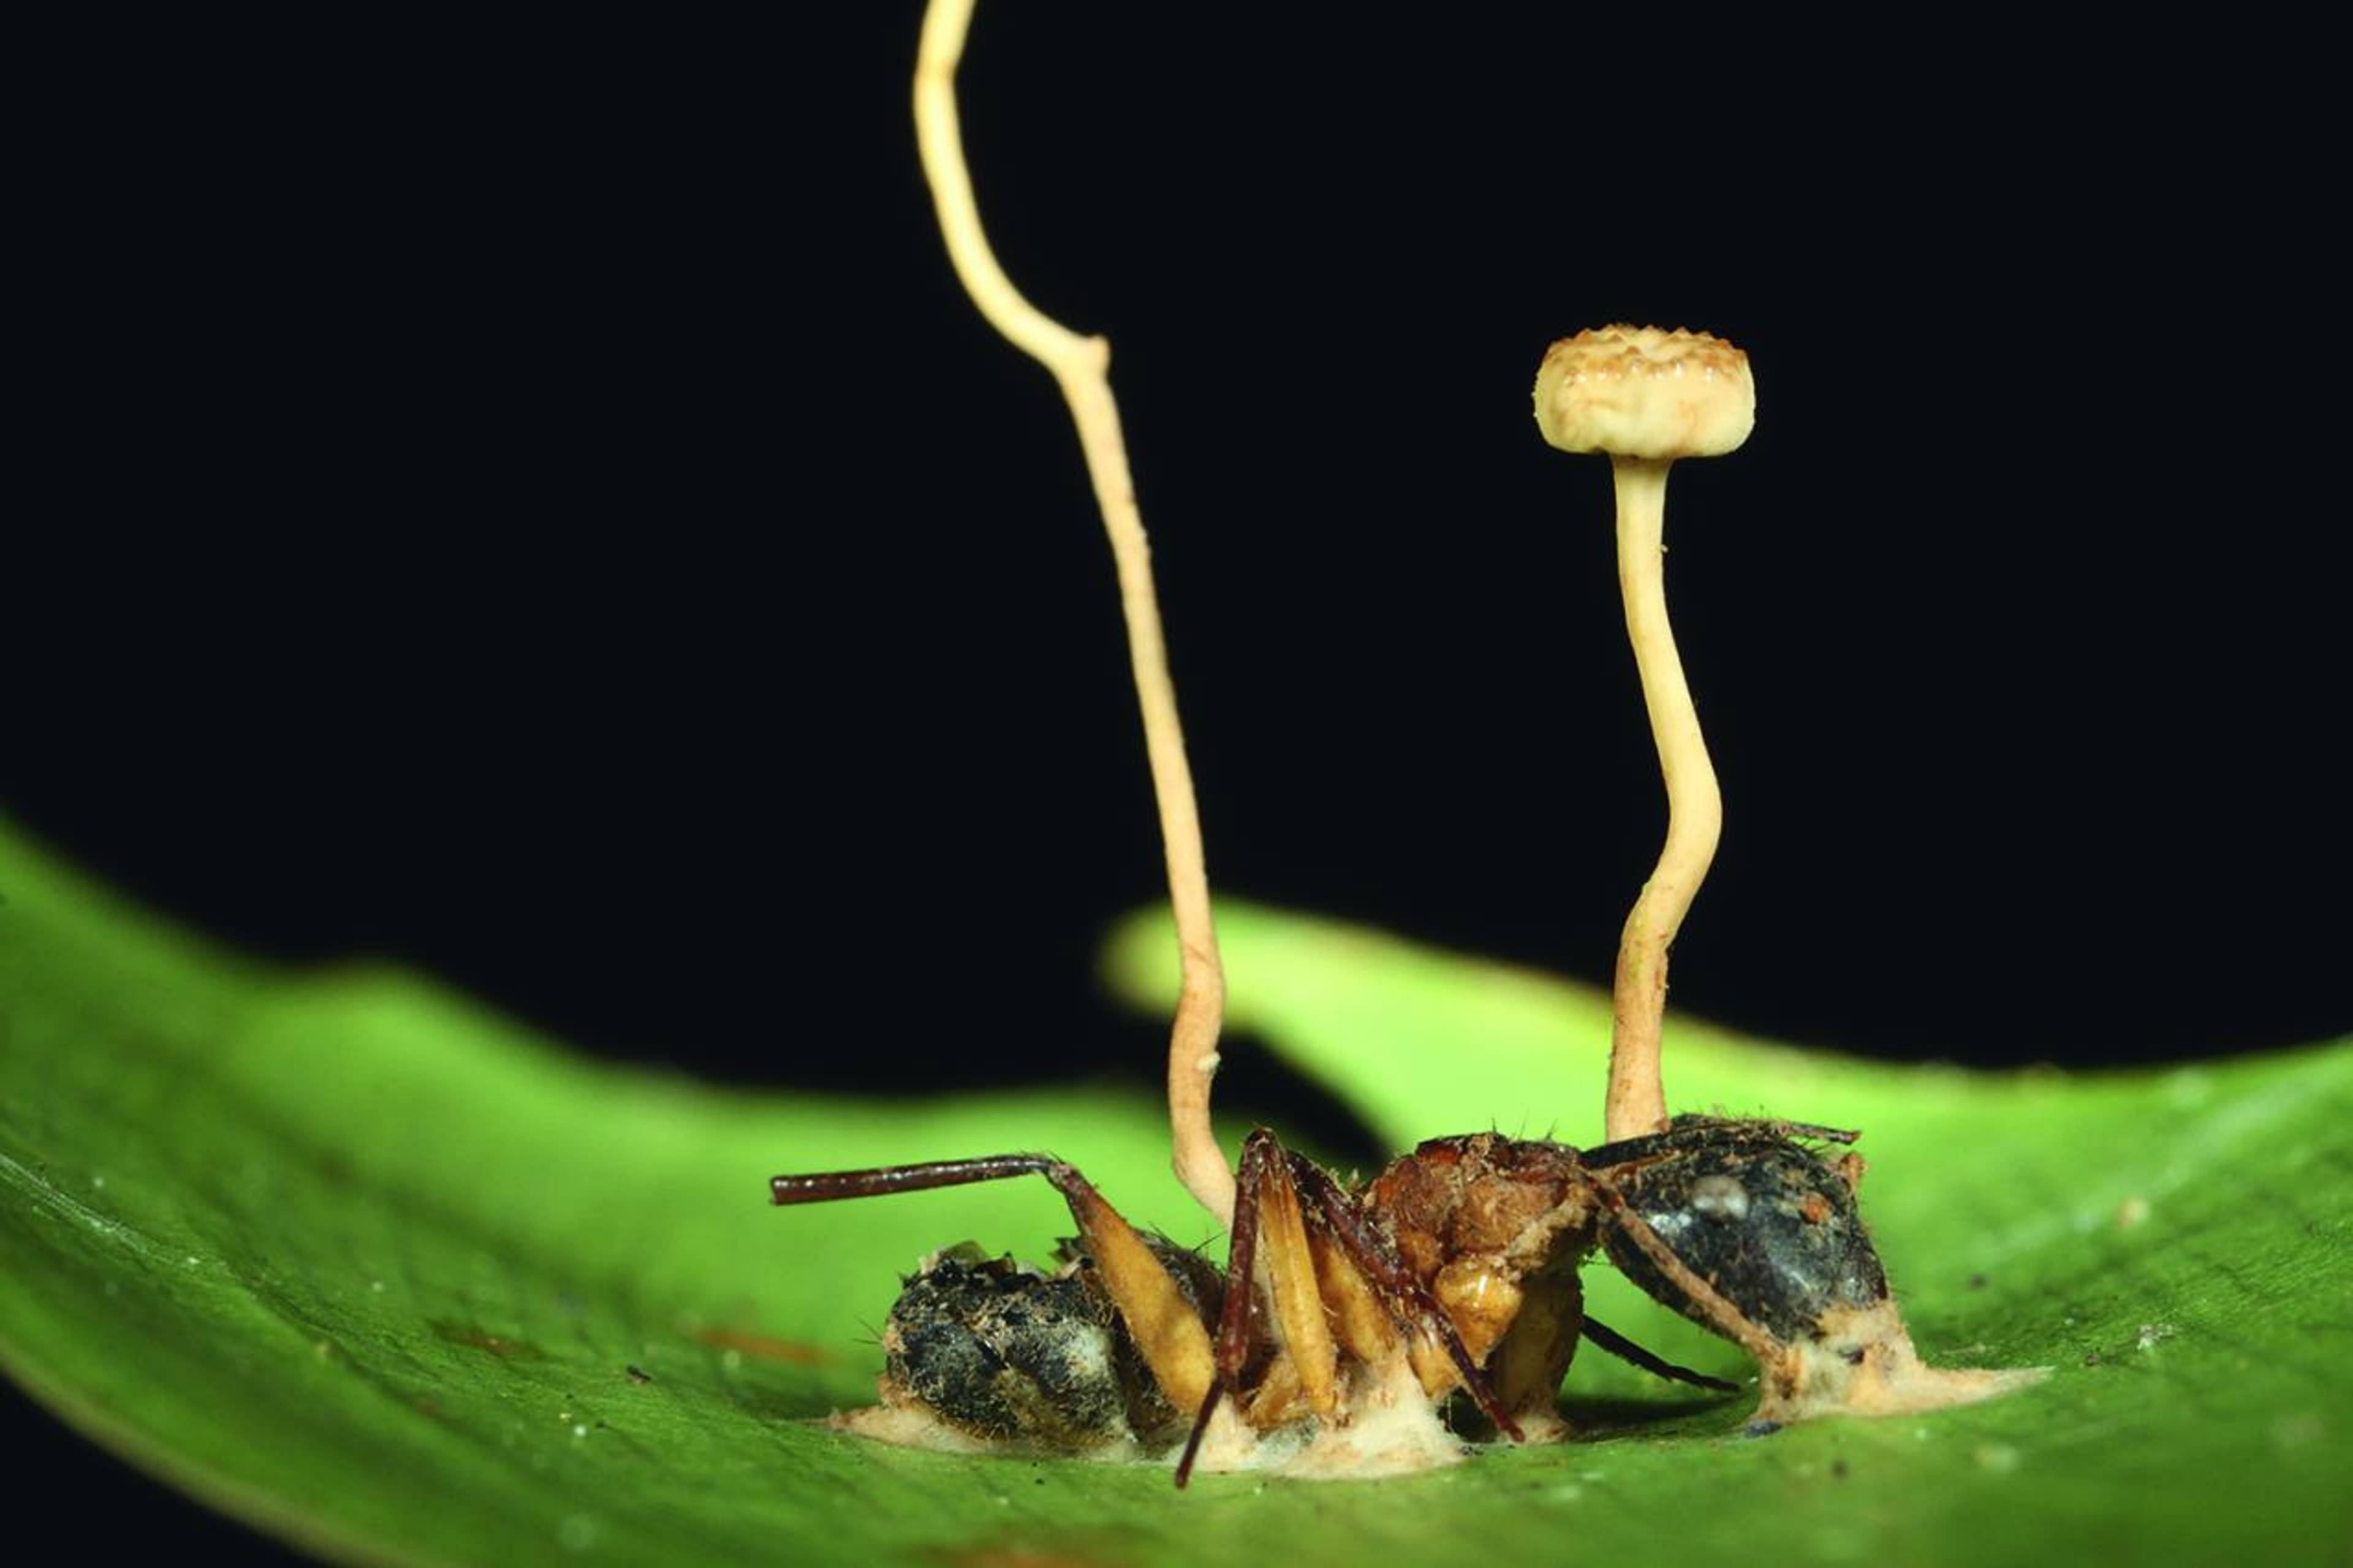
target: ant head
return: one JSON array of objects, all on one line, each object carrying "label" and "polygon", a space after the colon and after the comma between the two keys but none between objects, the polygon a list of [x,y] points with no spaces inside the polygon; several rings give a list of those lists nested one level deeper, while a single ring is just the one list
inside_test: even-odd
[{"label": "ant head", "polygon": [[[1665,1133],[1595,1152],[1588,1161],[1626,1160],[1630,1166],[1614,1179],[1629,1210],[1645,1222],[1672,1252],[1755,1324],[1786,1345],[1823,1339],[1833,1325],[1884,1300],[1889,1295],[1883,1270],[1859,1215],[1848,1167],[1832,1163],[1799,1141],[1798,1134],[1833,1136],[1829,1131],[1773,1122],[1682,1117]],[[1724,1331],[1620,1231],[1612,1230],[1606,1244],[1615,1265],[1652,1297],[1719,1332]]]}]

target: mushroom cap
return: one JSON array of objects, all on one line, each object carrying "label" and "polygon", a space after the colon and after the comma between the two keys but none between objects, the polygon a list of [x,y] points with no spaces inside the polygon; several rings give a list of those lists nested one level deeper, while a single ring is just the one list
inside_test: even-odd
[{"label": "mushroom cap", "polygon": [[1535,416],[1546,441],[1560,449],[1668,460],[1730,452],[1744,443],[1755,423],[1755,388],[1746,353],[1710,333],[1620,324],[1588,330],[1553,343],[1544,358],[1535,387]]}]

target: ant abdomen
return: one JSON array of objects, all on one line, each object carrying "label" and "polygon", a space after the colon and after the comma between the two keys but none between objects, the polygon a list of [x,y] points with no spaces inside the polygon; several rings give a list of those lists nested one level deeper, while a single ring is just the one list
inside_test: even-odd
[{"label": "ant abdomen", "polygon": [[[1066,1243],[1061,1269],[1050,1275],[966,1243],[932,1254],[905,1283],[888,1317],[881,1342],[886,1354],[886,1403],[919,1406],[951,1428],[994,1444],[1059,1453],[1081,1453],[1131,1440],[1153,1444],[1181,1429],[1182,1418],[1168,1404],[1144,1364],[1119,1313],[1082,1253]],[[1183,1254],[1189,1266],[1166,1258],[1190,1296],[1201,1288],[1205,1318],[1215,1313],[1217,1280],[1197,1256],[1151,1237],[1155,1253]]]},{"label": "ant abdomen", "polygon": [[[1627,1204],[1679,1258],[1756,1324],[1784,1344],[1821,1338],[1826,1317],[1875,1307],[1889,1295],[1883,1270],[1858,1212],[1849,1164],[1834,1164],[1798,1141],[1794,1131],[1822,1135],[1827,1130],[1792,1128],[1781,1123],[1683,1116],[1664,1134],[1616,1147],[1620,1158],[1640,1144],[1655,1148],[1657,1158],[1637,1158],[1615,1180]],[[1723,1330],[1620,1232],[1607,1237],[1608,1252],[1617,1268],[1653,1298],[1719,1332]]]}]

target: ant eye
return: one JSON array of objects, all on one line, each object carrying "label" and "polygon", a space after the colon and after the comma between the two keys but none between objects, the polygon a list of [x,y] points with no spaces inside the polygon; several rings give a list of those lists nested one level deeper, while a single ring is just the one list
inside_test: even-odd
[{"label": "ant eye", "polygon": [[[1783,1342],[1819,1338],[1825,1313],[1875,1305],[1888,1295],[1883,1271],[1858,1214],[1852,1191],[1837,1169],[1789,1138],[1754,1128],[1734,1130],[1720,1126],[1667,1137],[1683,1146],[1669,1157],[1630,1173],[1620,1184],[1627,1202],[1678,1257],[1755,1322]],[[1708,1320],[1624,1237],[1613,1234],[1606,1243],[1613,1263],[1649,1294],[1704,1325]]]}]

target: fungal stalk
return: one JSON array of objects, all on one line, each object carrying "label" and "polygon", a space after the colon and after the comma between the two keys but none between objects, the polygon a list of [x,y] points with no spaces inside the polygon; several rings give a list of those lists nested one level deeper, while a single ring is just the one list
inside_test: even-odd
[{"label": "fungal stalk", "polygon": [[982,229],[961,141],[953,82],[971,16],[973,0],[932,0],[924,17],[914,79],[913,103],[919,151],[952,265],[980,313],[1005,337],[1051,372],[1071,410],[1115,562],[1161,826],[1172,907],[1180,946],[1181,984],[1171,1031],[1167,1079],[1175,1168],[1179,1179],[1220,1225],[1231,1225],[1237,1184],[1210,1125],[1208,1106],[1224,1005],[1224,983],[1206,872],[1201,830],[1152,578],[1148,542],[1135,499],[1116,405],[1106,377],[1110,353],[1106,339],[1074,332],[1031,306],[1002,270]]},{"label": "fungal stalk", "polygon": [[[1663,505],[1669,468],[1680,458],[1725,454],[1742,445],[1755,424],[1755,388],[1746,354],[1711,334],[1616,325],[1552,343],[1534,389],[1536,419],[1546,441],[1567,451],[1609,453],[1616,488],[1619,570],[1625,613],[1670,804],[1664,848],[1623,928],[1614,979],[1612,1045],[1605,1120],[1609,1143],[1669,1132],[1659,1054],[1669,949],[1713,858],[1722,826],[1721,796],[1668,621],[1663,587]],[[1852,1208],[1862,1162],[1850,1154],[1832,1168],[1789,1142],[1787,1129],[1772,1136],[1750,1172],[1810,1187],[1799,1203],[1799,1267],[1776,1266],[1799,1296],[1823,1289],[1839,1238],[1833,1217],[1849,1216],[1844,1284],[1774,1330],[1716,1289],[1771,1255],[1747,1228],[1712,1240],[1739,1257],[1707,1259],[1714,1221],[1675,1230],[1683,1244],[1671,1249],[1652,1228],[1628,1227],[1611,1246],[1612,1258],[1646,1289],[1738,1342],[1759,1360],[1759,1420],[1778,1423],[1826,1413],[1886,1415],[1977,1401],[2036,1380],[2048,1370],[1937,1369],[1923,1363]],[[1757,1312],[1775,1316],[1788,1289],[1748,1293]],[[1704,1139],[1704,1118],[1682,1118],[1668,1139]],[[1743,1186],[1735,1186],[1743,1214],[1766,1208]],[[1672,1203],[1653,1221],[1683,1212]]]},{"label": "fungal stalk", "polygon": [[1659,1056],[1669,950],[1712,861],[1722,828],[1721,795],[1668,620],[1663,586],[1663,510],[1669,468],[1680,458],[1725,454],[1743,444],[1754,424],[1755,389],[1745,353],[1710,334],[1621,325],[1589,331],[1552,344],[1542,363],[1535,390],[1535,417],[1546,441],[1564,450],[1610,454],[1616,491],[1619,573],[1626,618],[1669,801],[1669,826],[1662,851],[1624,925],[1614,973],[1612,1044],[1605,1116],[1606,1135],[1611,1142],[1664,1131],[1667,1121]]}]

